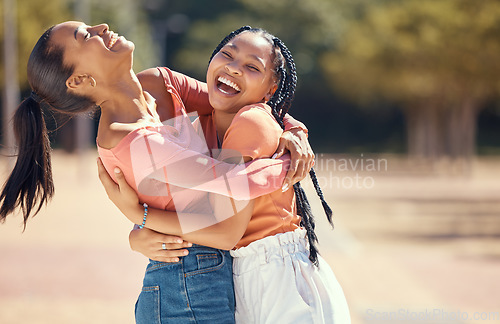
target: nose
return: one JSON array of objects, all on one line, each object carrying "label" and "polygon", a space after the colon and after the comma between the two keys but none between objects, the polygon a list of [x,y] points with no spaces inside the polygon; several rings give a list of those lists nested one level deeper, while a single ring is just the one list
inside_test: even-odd
[{"label": "nose", "polygon": [[238,64],[236,64],[238,63],[233,61],[233,62],[226,64],[225,67],[226,71],[230,74],[235,75],[241,75],[241,70]]},{"label": "nose", "polygon": [[109,30],[109,26],[107,24],[103,23],[103,24],[96,25],[91,27],[92,33],[94,33],[96,35],[102,36]]}]

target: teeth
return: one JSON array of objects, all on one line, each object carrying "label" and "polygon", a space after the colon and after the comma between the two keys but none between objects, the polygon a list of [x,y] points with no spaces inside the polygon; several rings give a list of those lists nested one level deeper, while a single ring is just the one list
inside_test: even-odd
[{"label": "teeth", "polygon": [[108,43],[108,49],[111,49],[115,44],[118,39],[118,35],[114,33],[111,36],[111,37]]},{"label": "teeth", "polygon": [[218,80],[218,81],[227,85],[231,87],[237,91],[240,92],[240,89],[238,85],[231,81],[223,77],[219,77]]}]

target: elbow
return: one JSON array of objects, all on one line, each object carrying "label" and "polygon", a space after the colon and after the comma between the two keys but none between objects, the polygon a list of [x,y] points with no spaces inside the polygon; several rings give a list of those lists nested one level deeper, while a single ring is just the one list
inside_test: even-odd
[{"label": "elbow", "polygon": [[217,235],[216,242],[210,246],[223,250],[230,250],[234,248],[239,241],[243,235],[243,233],[241,233],[231,226],[229,227],[223,222],[216,225],[219,229],[217,232],[221,235]]}]

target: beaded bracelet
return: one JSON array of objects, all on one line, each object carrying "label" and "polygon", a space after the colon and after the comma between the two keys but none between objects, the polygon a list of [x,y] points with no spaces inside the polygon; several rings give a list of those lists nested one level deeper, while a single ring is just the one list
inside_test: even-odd
[{"label": "beaded bracelet", "polygon": [[141,225],[139,225],[140,230],[141,229],[145,226],[147,214],[148,214],[148,207],[147,203],[145,203],[143,204],[144,208],[144,214],[143,221]]}]

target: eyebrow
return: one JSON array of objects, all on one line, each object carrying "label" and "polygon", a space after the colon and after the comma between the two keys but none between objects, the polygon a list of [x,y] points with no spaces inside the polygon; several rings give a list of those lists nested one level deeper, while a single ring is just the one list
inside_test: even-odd
[{"label": "eyebrow", "polygon": [[236,45],[231,43],[232,44],[227,44],[225,45],[236,50],[237,51],[239,51],[238,45],[237,47]]}]

